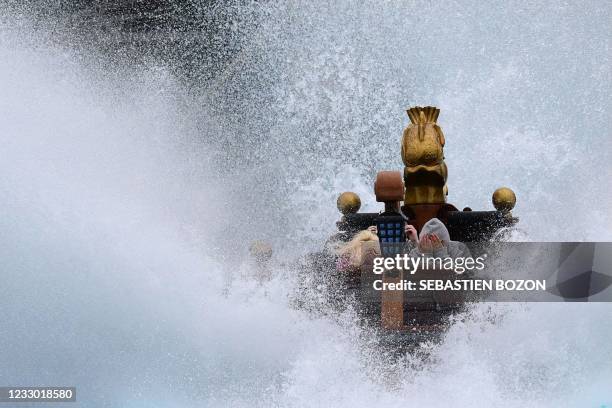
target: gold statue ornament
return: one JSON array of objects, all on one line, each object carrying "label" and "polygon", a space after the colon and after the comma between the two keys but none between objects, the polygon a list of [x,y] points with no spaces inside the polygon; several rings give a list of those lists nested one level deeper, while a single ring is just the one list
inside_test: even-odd
[{"label": "gold statue ornament", "polygon": [[436,122],[440,112],[436,107],[429,106],[425,107],[413,107],[407,111],[411,124],[403,131],[402,146],[402,158],[405,165],[404,172],[404,179],[405,189],[404,204],[434,204],[445,203],[448,190],[446,183],[448,174],[445,162],[443,149],[445,142],[444,134]]}]

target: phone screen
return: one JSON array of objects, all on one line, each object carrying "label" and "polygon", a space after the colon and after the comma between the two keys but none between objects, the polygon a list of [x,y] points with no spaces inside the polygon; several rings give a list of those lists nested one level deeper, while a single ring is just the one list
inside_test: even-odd
[{"label": "phone screen", "polygon": [[377,228],[377,234],[379,239],[381,250],[383,256],[400,253],[403,248],[403,244],[406,240],[405,231],[406,220],[400,215],[381,215],[375,219],[375,224]]}]

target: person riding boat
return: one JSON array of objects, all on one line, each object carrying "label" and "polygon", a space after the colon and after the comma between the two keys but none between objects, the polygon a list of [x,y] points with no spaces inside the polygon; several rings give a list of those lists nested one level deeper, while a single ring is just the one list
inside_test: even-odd
[{"label": "person riding boat", "polygon": [[[357,272],[364,263],[366,257],[375,257],[381,255],[379,245],[376,226],[370,226],[367,230],[363,230],[359,232],[347,243],[338,247],[335,252],[338,257],[336,261],[336,270],[340,272],[346,272],[350,271]],[[414,248],[418,243],[418,234],[416,229],[413,225],[406,224],[405,229],[405,234],[408,239],[408,245],[407,250]]]},{"label": "person riding boat", "polygon": [[451,240],[449,233],[445,225],[437,218],[433,218],[425,223],[418,238],[418,244],[411,254],[412,256],[424,255],[436,258],[449,258],[470,257],[470,252],[466,245],[461,242]]},{"label": "person riding boat", "polygon": [[362,264],[364,256],[372,254],[376,255],[380,253],[378,245],[378,236],[370,227],[369,229],[360,231],[347,243],[339,247],[336,251],[338,257],[336,263],[336,269],[341,272],[345,272],[358,271]]}]

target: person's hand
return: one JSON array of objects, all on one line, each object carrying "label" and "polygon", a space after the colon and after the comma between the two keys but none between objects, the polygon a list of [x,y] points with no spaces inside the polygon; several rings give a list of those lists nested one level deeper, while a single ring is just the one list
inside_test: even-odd
[{"label": "person's hand", "polygon": [[366,229],[369,231],[375,234],[377,234],[377,227],[375,226],[370,226]]},{"label": "person's hand", "polygon": [[432,248],[435,250],[439,249],[443,247],[443,243],[442,242],[436,234],[431,234],[430,237]]},{"label": "person's hand", "polygon": [[433,245],[431,241],[429,233],[425,235],[421,236],[419,242],[419,248],[421,252],[425,253],[429,253],[433,252]]},{"label": "person's hand", "polygon": [[413,242],[416,243],[418,242],[418,235],[417,231],[415,227],[409,224],[405,224],[405,234],[408,239]]},{"label": "person's hand", "polygon": [[443,243],[436,234],[427,234],[422,236],[419,242],[419,249],[423,252],[431,253],[432,252],[443,247]]}]

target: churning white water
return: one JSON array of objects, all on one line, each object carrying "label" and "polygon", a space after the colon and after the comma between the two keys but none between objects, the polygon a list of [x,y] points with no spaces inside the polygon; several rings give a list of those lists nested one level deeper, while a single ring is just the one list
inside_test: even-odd
[{"label": "churning white water", "polygon": [[[244,6],[242,49],[210,80],[194,83],[174,77],[171,64],[153,63],[134,66],[108,61],[94,50],[77,50],[69,43],[53,41],[57,27],[31,24],[27,15],[16,16],[6,8],[0,29],[0,309],[0,385],[76,385],[79,407],[360,407],[451,406],[516,407],[603,406],[612,404],[612,308],[607,304],[480,304],[452,326],[441,345],[433,346],[426,361],[413,357],[383,357],[367,331],[356,326],[350,310],[332,318],[295,307],[295,257],[319,246],[334,229],[336,194],[349,189],[360,193],[366,210],[378,210],[370,188],[377,170],[402,168],[398,140],[407,121],[404,109],[417,103],[440,106],[449,170],[449,201],[461,208],[491,209],[490,195],[501,184],[515,189],[518,199],[516,210],[523,236],[535,241],[612,240],[609,37],[610,4],[504,4],[493,7],[480,2],[439,5],[433,3],[393,4],[339,2],[324,4]],[[274,243],[278,277],[262,288],[241,277],[248,242],[259,237]]]}]

